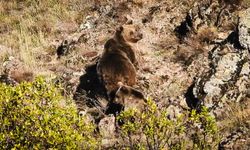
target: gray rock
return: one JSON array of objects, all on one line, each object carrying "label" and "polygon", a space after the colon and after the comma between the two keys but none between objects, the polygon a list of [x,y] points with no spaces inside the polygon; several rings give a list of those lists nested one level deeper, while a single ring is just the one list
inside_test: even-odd
[{"label": "gray rock", "polygon": [[[239,102],[248,96],[249,92],[248,88],[250,84],[250,65],[249,60],[250,32],[250,18],[248,14],[250,13],[250,9],[247,9],[240,17],[238,29],[239,33],[232,36],[240,36],[238,37],[233,37],[235,41],[228,41],[231,43],[223,43],[214,47],[210,52],[209,62],[210,61],[209,69],[200,76],[198,78],[193,89],[193,95],[197,98],[202,100],[205,106],[212,108],[214,114],[218,115],[222,113],[224,109],[224,104],[230,101]],[[234,47],[235,43],[231,42],[239,42],[243,47]],[[239,39],[239,41],[236,40]]]},{"label": "gray rock", "polygon": [[170,119],[174,119],[178,118],[181,114],[181,108],[177,106],[173,105],[171,105],[167,108],[168,118]]},{"label": "gray rock", "polygon": [[106,117],[100,120],[99,124],[98,125],[100,133],[104,139],[106,138],[111,139],[115,137],[115,128],[116,130],[115,123],[115,117],[113,116],[109,116],[107,117]]},{"label": "gray rock", "polygon": [[95,27],[95,23],[97,19],[97,17],[95,16],[90,16],[90,15],[86,17],[84,22],[80,25],[80,30],[90,29]]},{"label": "gray rock", "polygon": [[250,12],[250,8],[246,10],[242,12],[241,12],[239,20],[239,24],[238,28],[239,32],[239,41],[242,47],[247,48],[245,49],[250,49],[250,14],[249,16]]},{"label": "gray rock", "polygon": [[223,103],[229,100],[237,102],[244,98],[247,94],[247,90],[250,83],[249,68],[249,52],[246,50],[238,50],[233,48],[229,48],[230,44],[225,46],[227,47],[223,46],[217,48],[212,52],[211,57],[210,69],[203,75],[199,77],[193,90],[194,95],[195,97],[203,100],[205,106],[212,108],[223,108]]},{"label": "gray rock", "polygon": [[236,74],[238,69],[239,69],[237,65],[241,60],[242,59],[240,54],[234,53],[229,53],[219,58],[221,59],[218,63],[216,68],[216,72],[212,75],[208,82],[205,83],[204,88],[204,92],[207,93],[207,96],[213,96],[220,95],[222,92],[221,86],[222,86],[232,79],[235,74]]}]

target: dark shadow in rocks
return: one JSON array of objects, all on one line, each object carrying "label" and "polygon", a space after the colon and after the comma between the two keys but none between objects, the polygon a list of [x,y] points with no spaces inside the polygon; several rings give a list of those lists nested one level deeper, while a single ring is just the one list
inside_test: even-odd
[{"label": "dark shadow in rocks", "polygon": [[105,113],[106,114],[114,114],[116,117],[116,114],[119,114],[124,108],[125,107],[121,104],[115,103],[109,103],[107,107],[107,109]]},{"label": "dark shadow in rocks", "polygon": [[173,30],[176,32],[178,38],[182,39],[187,36],[193,26],[192,19],[192,17],[188,12],[185,19],[183,22],[180,22],[182,23]]},{"label": "dark shadow in rocks", "polygon": [[[84,104],[86,104],[86,106],[91,108],[94,107],[101,107],[101,109],[104,109],[99,100],[102,98],[107,99],[108,97],[104,86],[99,80],[98,75],[96,70],[97,62],[95,63],[90,65],[86,67],[85,72],[86,70],[86,73],[80,77],[80,82],[73,97],[75,101],[85,101]],[[83,106],[78,106],[78,108],[81,107]],[[77,102],[75,103],[78,104]]]},{"label": "dark shadow in rocks", "polygon": [[69,42],[66,40],[64,40],[57,49],[56,52],[58,57],[56,58],[60,59],[61,57],[62,56],[67,55],[69,51],[70,45],[69,47]]},{"label": "dark shadow in rocks", "polygon": [[239,31],[237,27],[233,32],[231,32],[227,38],[223,41],[222,41],[221,45],[226,45],[224,44],[229,43],[233,45],[235,49],[244,49],[241,45],[239,39]]},{"label": "dark shadow in rocks", "polygon": [[235,49],[244,49],[241,45],[239,41],[239,35],[238,31],[234,31],[231,33],[230,34],[227,38],[226,40],[231,44],[233,45]]},{"label": "dark shadow in rocks", "polygon": [[189,108],[194,109],[195,109],[199,108],[201,101],[197,98],[194,96],[193,92],[194,86],[195,88],[195,83],[193,83],[188,89],[184,96],[185,96],[186,102]]},{"label": "dark shadow in rocks", "polygon": [[4,74],[2,75],[0,75],[0,83],[5,83],[5,84],[13,86],[17,85],[17,82],[13,79],[11,79],[8,75]]}]

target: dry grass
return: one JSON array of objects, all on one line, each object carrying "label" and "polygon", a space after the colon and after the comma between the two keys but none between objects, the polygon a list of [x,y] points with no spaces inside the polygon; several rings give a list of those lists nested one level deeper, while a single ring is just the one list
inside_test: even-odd
[{"label": "dry grass", "polygon": [[243,0],[243,5],[248,8],[250,7],[250,0]]},{"label": "dry grass", "polygon": [[87,14],[86,11],[89,6],[85,3],[89,4],[93,1],[89,1],[73,0],[74,1],[66,0],[59,1],[55,0],[50,0],[38,1],[30,0],[24,1],[11,0],[7,1],[0,1],[0,43],[9,49],[12,50],[7,53],[1,53],[1,63],[5,57],[13,56],[23,61],[25,65],[26,65],[32,69],[36,70],[38,66],[38,62],[41,61],[36,59],[40,54],[50,50],[49,45],[53,39],[61,39],[64,35],[74,31],[77,26],[82,22],[84,18]]},{"label": "dry grass", "polygon": [[242,101],[241,104],[232,103],[227,106],[224,106],[229,108],[227,112],[223,114],[225,115],[221,121],[222,122],[218,123],[222,131],[233,131],[241,127],[248,128],[250,127],[250,103],[249,99],[245,99],[243,103]]},{"label": "dry grass", "polygon": [[201,42],[201,43],[206,42],[204,43],[209,43],[215,40],[218,36],[218,32],[216,27],[212,26],[210,27],[203,27],[198,29],[197,34],[197,40]]},{"label": "dry grass", "polygon": [[10,77],[11,78],[15,80],[16,82],[20,83],[24,81],[28,81],[29,82],[33,81],[34,78],[33,73],[33,72],[26,70],[22,70],[18,69],[20,70],[15,70],[11,72]]}]

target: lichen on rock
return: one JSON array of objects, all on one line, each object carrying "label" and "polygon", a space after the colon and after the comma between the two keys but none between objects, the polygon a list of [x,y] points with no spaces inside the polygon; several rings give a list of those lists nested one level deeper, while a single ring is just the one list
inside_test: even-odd
[{"label": "lichen on rock", "polygon": [[250,8],[242,12],[241,13],[239,17],[239,29],[238,27],[239,33],[239,41],[242,47],[247,48],[245,49],[250,49],[250,15],[249,17],[250,12]]}]

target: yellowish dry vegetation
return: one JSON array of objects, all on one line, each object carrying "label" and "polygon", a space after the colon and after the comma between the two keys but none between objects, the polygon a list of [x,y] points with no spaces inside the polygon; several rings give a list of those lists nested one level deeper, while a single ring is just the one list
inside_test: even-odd
[{"label": "yellowish dry vegetation", "polygon": [[218,33],[217,28],[212,26],[213,27],[205,27],[198,30],[197,40],[201,41],[199,42],[205,42],[207,43],[211,42],[218,37]]},{"label": "yellowish dry vegetation", "polygon": [[238,127],[243,127],[241,126],[248,128],[250,125],[250,104],[249,99],[246,99],[245,101],[240,104],[234,104],[236,103],[228,104],[227,107],[229,108],[227,112],[219,124],[220,125],[222,130],[232,130]]},{"label": "yellowish dry vegetation", "polygon": [[78,25],[83,19],[87,13],[85,12],[88,7],[89,2],[85,1],[77,0],[69,1],[71,0],[61,0],[63,1],[52,0],[38,1],[34,0],[20,1],[11,0],[9,1],[0,1],[0,21],[1,19],[0,28],[0,44],[10,48],[9,50],[1,53],[1,62],[7,57],[11,55],[20,59],[28,66],[34,69],[38,66],[37,62],[41,60],[36,59],[37,55],[48,52],[52,49],[49,48],[50,43],[55,39],[59,39],[66,33],[73,32]]}]

